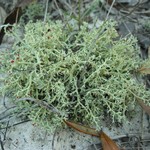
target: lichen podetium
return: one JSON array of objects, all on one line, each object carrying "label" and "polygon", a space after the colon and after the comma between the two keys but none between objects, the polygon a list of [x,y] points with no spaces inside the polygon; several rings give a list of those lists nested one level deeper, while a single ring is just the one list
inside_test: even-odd
[{"label": "lichen podetium", "polygon": [[[108,113],[114,122],[116,120],[120,122],[125,119],[127,119],[126,112],[131,111],[130,105],[134,111],[135,102],[135,95],[142,98],[148,105],[150,102],[150,92],[145,90],[144,85],[136,80],[133,73],[144,61],[139,59],[136,39],[132,36],[124,38],[118,38],[118,35],[114,27],[115,23],[113,22],[104,22],[98,29],[94,28],[91,30],[88,29],[88,24],[84,23],[81,27],[80,31],[71,32],[60,22],[48,22],[44,25],[40,20],[35,23],[29,22],[25,27],[24,39],[20,39],[15,32],[16,27],[12,32],[16,37],[16,41],[10,51],[4,52],[1,56],[1,72],[2,72],[8,75],[3,78],[4,85],[1,89],[2,94],[9,96],[18,107],[18,111],[25,110],[24,116],[25,114],[36,123],[49,129],[52,130],[56,127],[61,127],[63,118],[72,120],[90,125],[99,129],[101,125],[101,120],[105,118]],[[36,99],[38,101],[44,102],[61,112],[61,115],[50,111],[35,102],[25,101],[19,101],[18,99],[27,97]]]}]

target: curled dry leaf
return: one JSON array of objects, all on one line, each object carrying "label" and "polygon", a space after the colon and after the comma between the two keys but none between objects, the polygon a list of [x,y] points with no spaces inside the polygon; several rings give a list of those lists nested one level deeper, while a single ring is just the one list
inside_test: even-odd
[{"label": "curled dry leaf", "polygon": [[99,137],[99,133],[100,134],[97,130],[96,132],[96,129],[84,126],[79,124],[64,120],[65,123],[70,127],[80,132],[91,135]]},{"label": "curled dry leaf", "polygon": [[100,139],[102,142],[103,150],[120,150],[116,143],[108,136],[102,131],[100,132],[96,131],[96,129],[84,126],[79,124],[64,120],[65,123],[70,127],[80,132],[91,135],[95,136],[100,137]]},{"label": "curled dry leaf", "polygon": [[102,131],[100,133],[100,139],[102,143],[103,150],[120,150],[116,143],[107,135]]}]

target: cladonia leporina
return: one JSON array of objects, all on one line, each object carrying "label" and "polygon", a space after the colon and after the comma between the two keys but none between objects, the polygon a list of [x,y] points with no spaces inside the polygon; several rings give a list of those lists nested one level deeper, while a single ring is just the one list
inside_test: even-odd
[{"label": "cladonia leporina", "polygon": [[[7,75],[3,80],[4,85],[1,89],[2,94],[11,98],[13,102],[17,105],[18,111],[23,109],[27,111],[23,114],[28,116],[34,122],[49,129],[54,129],[54,128],[62,125],[62,119],[67,119],[86,124],[95,127],[99,129],[101,125],[101,120],[105,118],[104,111],[108,113],[112,117],[112,121],[116,120],[120,122],[126,118],[126,113],[135,107],[136,102],[135,97],[139,97],[149,104],[150,92],[145,90],[145,86],[141,83],[138,82],[134,76],[134,71],[142,65],[146,61],[139,58],[136,40],[133,36],[122,38],[118,38],[118,35],[114,27],[114,22],[104,22],[98,29],[94,28],[90,30],[88,28],[88,24],[84,23],[79,31],[70,32],[68,28],[58,21],[54,22],[50,21],[44,24],[40,21],[35,22],[37,23],[29,22],[25,27],[24,39],[21,39],[15,34],[16,26],[11,33],[15,36],[16,40],[13,46],[9,51],[1,52],[1,71]],[[61,112],[61,116],[56,113],[48,111],[48,110],[35,102],[27,101],[19,101],[18,99],[27,97],[36,99],[38,101],[44,102]],[[130,110],[128,109],[130,105]]]}]

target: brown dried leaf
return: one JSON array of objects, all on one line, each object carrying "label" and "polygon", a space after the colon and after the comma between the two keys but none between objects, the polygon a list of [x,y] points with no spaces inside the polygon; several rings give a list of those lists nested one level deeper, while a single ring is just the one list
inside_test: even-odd
[{"label": "brown dried leaf", "polygon": [[142,100],[138,99],[137,100],[138,103],[146,113],[150,115],[150,106],[147,106]]},{"label": "brown dried leaf", "polygon": [[73,128],[78,131],[83,133],[95,136],[99,137],[99,133],[100,134],[97,130],[96,132],[96,129],[84,126],[79,124],[64,120],[64,121],[69,127]]},{"label": "brown dried leaf", "polygon": [[144,74],[147,74],[145,75],[150,74],[150,68],[146,67],[142,67],[138,69],[137,72]]},{"label": "brown dried leaf", "polygon": [[102,131],[100,133],[100,137],[102,144],[103,150],[119,150],[119,148],[113,140],[107,135]]}]

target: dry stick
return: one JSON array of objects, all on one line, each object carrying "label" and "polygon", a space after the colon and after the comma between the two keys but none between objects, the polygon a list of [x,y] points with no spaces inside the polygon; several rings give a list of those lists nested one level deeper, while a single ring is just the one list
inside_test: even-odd
[{"label": "dry stick", "polygon": [[130,15],[138,8],[140,4],[140,0],[138,2],[134,7],[125,17],[129,16]]},{"label": "dry stick", "polygon": [[21,8],[18,8],[17,10],[15,23],[17,24],[17,23],[19,19],[19,13]]},{"label": "dry stick", "polygon": [[11,106],[13,107],[8,108],[2,112],[0,114],[0,123],[1,121],[1,120],[7,117],[12,114],[12,109],[16,108],[16,106]]},{"label": "dry stick", "polygon": [[57,133],[57,126],[56,128],[53,136],[52,143],[52,150],[55,150],[54,147],[55,138]]},{"label": "dry stick", "polygon": [[150,14],[150,10],[147,10],[145,11],[139,12],[137,11],[134,13],[139,14]]},{"label": "dry stick", "polygon": [[2,141],[1,136],[0,137],[0,145],[2,150],[4,150],[4,142],[6,139],[6,135],[8,130],[9,120],[7,123],[7,127],[6,125],[4,136]]},{"label": "dry stick", "polygon": [[139,6],[141,3],[141,1],[139,0],[138,2],[130,12],[122,10],[120,11],[127,14],[126,15],[122,17],[124,18],[130,16],[134,11],[135,13],[135,11]]},{"label": "dry stick", "polygon": [[145,113],[143,109],[142,109],[141,122],[141,139],[143,139],[144,133],[144,117]]},{"label": "dry stick", "polygon": [[4,137],[3,141],[6,140],[6,135],[8,130],[9,122],[8,120],[6,127],[5,134],[4,132]]},{"label": "dry stick", "polygon": [[63,21],[62,13],[56,1],[57,0],[54,0],[54,2],[56,6],[59,11],[60,16]]},{"label": "dry stick", "polygon": [[70,15],[69,16],[70,19],[71,17],[70,18],[71,14],[74,14],[74,16],[77,16],[77,13],[75,11],[76,8],[71,7],[66,1],[62,0],[62,4],[67,6],[71,11]]},{"label": "dry stick", "polygon": [[4,150],[4,145],[2,140],[1,139],[1,135],[0,137],[0,146],[2,150]]},{"label": "dry stick", "polygon": [[63,116],[63,113],[57,109],[53,106],[49,104],[46,103],[46,102],[34,99],[35,98],[28,97],[24,97],[26,98],[21,98],[17,100],[22,101],[27,101],[28,100],[36,103],[49,111],[59,115],[59,116]]},{"label": "dry stick", "polygon": [[81,26],[81,0],[78,0],[78,10],[79,8],[78,17],[78,26],[80,32]]},{"label": "dry stick", "polygon": [[45,13],[44,18],[44,22],[45,24],[46,20],[48,9],[48,4],[49,0],[46,0]]},{"label": "dry stick", "polygon": [[123,22],[124,25],[127,30],[130,34],[132,34],[130,30],[126,24],[127,23]]},{"label": "dry stick", "polygon": [[11,125],[4,127],[0,128],[0,130],[4,129],[8,128],[7,129],[18,125],[23,123],[31,121],[31,120],[28,119],[17,123],[15,123],[12,125]]},{"label": "dry stick", "polygon": [[3,105],[7,110],[8,107],[6,105],[5,98],[6,96],[4,94],[3,99]]},{"label": "dry stick", "polygon": [[113,0],[112,4],[111,5],[107,14],[106,19],[107,20],[112,8],[115,2],[115,0]]},{"label": "dry stick", "polygon": [[[77,17],[77,13],[75,12],[76,8],[75,6],[74,8],[69,5],[66,1],[63,1],[62,4],[67,6],[71,11],[69,15],[69,18],[71,18],[72,14],[76,17]],[[68,23],[69,21],[69,20],[68,18],[65,22],[65,26],[70,24]]]}]

